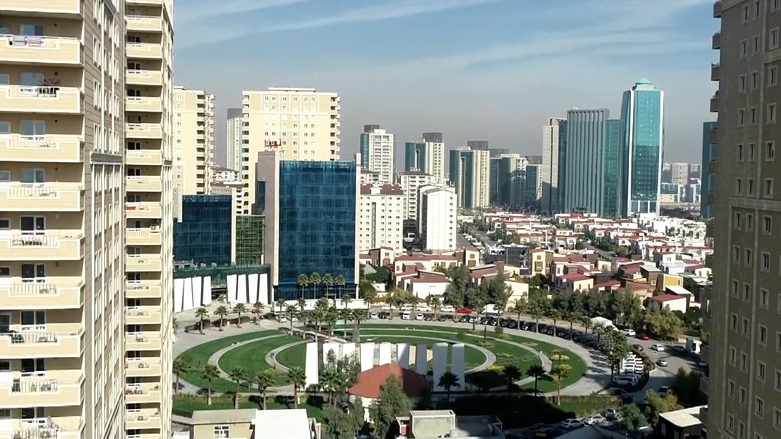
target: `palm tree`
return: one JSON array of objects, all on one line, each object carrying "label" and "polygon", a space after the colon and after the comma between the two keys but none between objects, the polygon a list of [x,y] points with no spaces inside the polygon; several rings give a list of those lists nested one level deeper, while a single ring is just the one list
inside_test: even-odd
[{"label": "palm tree", "polygon": [[526,375],[534,378],[534,392],[536,396],[539,393],[538,388],[538,380],[546,374],[545,370],[542,365],[532,365],[526,370]]},{"label": "palm tree", "polygon": [[181,375],[187,373],[189,370],[189,365],[180,359],[175,359],[172,365],[172,372],[175,376],[176,380],[175,385],[175,394],[179,394],[178,393],[180,386],[180,379]]},{"label": "palm tree", "polygon": [[321,285],[322,281],[322,279],[319,273],[318,272],[314,272],[309,275],[309,283],[311,287],[312,285],[313,291],[313,297],[317,296],[316,292],[317,288]]},{"label": "palm tree", "polygon": [[200,323],[199,328],[200,334],[203,335],[204,333],[204,323],[207,318],[208,318],[209,314],[208,309],[205,307],[200,307],[195,311],[195,316],[200,319]]},{"label": "palm tree", "polygon": [[346,284],[346,281],[343,275],[339,274],[335,277],[334,281],[335,285],[339,287],[339,289],[338,293],[343,296],[344,295],[343,291]]},{"label": "palm tree", "polygon": [[343,294],[340,301],[342,305],[345,309],[349,308],[350,303],[351,305],[352,299],[349,295],[345,294]]},{"label": "palm tree", "polygon": [[234,403],[234,408],[237,409],[239,408],[240,398],[240,390],[241,382],[247,380],[247,373],[245,369],[237,366],[232,369],[229,373],[229,377],[236,383],[236,389]]},{"label": "palm tree", "polygon": [[557,308],[551,308],[548,313],[547,312],[549,318],[553,321],[553,332],[554,330],[553,336],[556,337],[557,335],[557,321],[561,319],[562,317],[562,311]]},{"label": "palm tree", "polygon": [[437,297],[430,295],[429,295],[426,300],[427,305],[429,306],[433,309],[434,319],[436,322],[438,315],[439,309],[441,305],[441,300]]},{"label": "palm tree", "polygon": [[256,324],[258,324],[259,326],[261,316],[265,307],[264,303],[257,301],[259,302],[255,302],[253,306],[255,311],[257,315]]},{"label": "palm tree", "polygon": [[[299,311],[298,310],[295,305],[288,305],[286,309],[286,314],[289,320],[290,330],[290,335],[293,335],[293,319],[297,313]],[[305,334],[305,330],[302,330],[302,334],[303,338],[306,338]]]},{"label": "palm tree", "polygon": [[521,328],[521,317],[526,311],[526,302],[524,299],[516,300],[513,310],[516,314],[517,316],[517,329],[520,330]]},{"label": "palm tree", "polygon": [[277,307],[278,307],[279,314],[282,314],[283,309],[286,305],[286,301],[284,299],[280,298],[275,302]]},{"label": "palm tree", "polygon": [[224,319],[229,313],[228,309],[224,306],[219,306],[214,312],[214,314],[220,317],[219,330],[219,331],[223,331],[223,325]]},{"label": "palm tree", "polygon": [[342,378],[338,372],[335,367],[327,367],[320,375],[319,383],[325,391],[328,397],[328,402],[333,404],[334,400],[333,397],[334,391],[338,388],[342,381]]},{"label": "palm tree", "polygon": [[339,319],[343,320],[343,338],[346,338],[347,334],[347,326],[349,321],[352,320],[354,315],[353,311],[347,308],[343,308],[339,310]]},{"label": "palm tree", "polygon": [[332,338],[334,334],[334,330],[337,322],[339,318],[339,311],[333,307],[329,307],[325,312],[323,316],[323,321],[329,324],[329,337]]},{"label": "palm tree", "polygon": [[298,275],[297,279],[297,283],[300,289],[301,293],[301,297],[302,299],[304,295],[303,292],[306,287],[309,286],[309,278],[306,274],[302,273]]},{"label": "palm tree", "polygon": [[508,365],[503,368],[503,373],[505,380],[507,384],[507,389],[508,393],[511,393],[514,385],[522,377],[522,373],[518,367],[514,365]]},{"label": "palm tree", "polygon": [[299,367],[292,367],[288,370],[287,379],[289,384],[293,386],[294,400],[294,405],[297,410],[298,407],[298,391],[305,386],[306,382],[306,376],[304,371]]},{"label": "palm tree", "polygon": [[242,313],[246,313],[247,309],[244,303],[238,303],[233,307],[233,312],[237,313],[238,315],[237,323],[237,327],[241,328],[241,319]]},{"label": "palm tree", "polygon": [[262,409],[266,411],[266,404],[267,390],[274,383],[274,379],[271,370],[265,369],[258,372],[254,377],[254,381],[258,388],[261,397],[262,403]]},{"label": "palm tree", "polygon": [[477,386],[478,396],[481,396],[483,392],[490,390],[490,384],[487,375],[480,373],[473,375],[472,384]]},{"label": "palm tree", "polygon": [[353,341],[358,342],[360,339],[360,326],[361,322],[367,320],[368,317],[367,310],[361,309],[352,310],[352,318],[355,322],[354,325],[353,337]]},{"label": "palm tree", "polygon": [[212,364],[207,364],[200,370],[200,376],[203,380],[207,382],[207,405],[212,405],[212,386],[213,380],[219,377],[219,370],[217,366]]},{"label": "palm tree", "polygon": [[330,287],[334,284],[334,280],[333,276],[329,273],[325,273],[322,277],[321,281],[324,286],[325,286],[326,290],[326,292],[325,297],[329,297]]},{"label": "palm tree", "polygon": [[559,350],[554,350],[550,357],[553,364],[549,374],[555,381],[557,386],[557,405],[560,405],[561,399],[561,388],[562,380],[568,376],[571,369],[570,365],[565,363],[570,360],[568,356],[564,355]]},{"label": "palm tree", "polygon": [[447,399],[449,403],[450,401],[451,388],[460,388],[459,377],[449,371],[445,371],[439,379],[438,386],[442,387],[446,390],[447,394]]},{"label": "palm tree", "polygon": [[588,331],[593,325],[593,324],[590,317],[586,316],[582,316],[580,319],[580,324],[584,327],[585,331],[584,330],[584,335],[588,335]]}]

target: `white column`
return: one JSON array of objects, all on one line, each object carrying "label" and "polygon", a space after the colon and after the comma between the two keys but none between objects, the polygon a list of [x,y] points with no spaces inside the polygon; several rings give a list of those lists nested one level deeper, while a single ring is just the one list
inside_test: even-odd
[{"label": "white column", "polygon": [[362,343],[360,346],[360,357],[361,371],[365,371],[370,369],[374,367],[374,343]]},{"label": "white column", "polygon": [[249,288],[248,301],[249,305],[258,302],[258,287],[259,273],[248,274],[248,284]]},{"label": "white column", "polygon": [[238,279],[237,297],[236,302],[240,303],[248,304],[247,291],[247,274],[240,274],[237,279]]},{"label": "white column", "polygon": [[426,375],[428,368],[428,360],[427,355],[428,349],[426,344],[416,344],[415,363],[415,372],[421,375]]},{"label": "white column", "polygon": [[381,343],[379,346],[379,360],[378,365],[382,365],[391,363],[391,343]]},{"label": "white column", "polygon": [[406,369],[410,369],[409,359],[410,361],[410,345],[406,343],[397,343],[397,363],[401,368]]},{"label": "white column", "polygon": [[444,388],[438,385],[440,377],[446,372],[448,350],[448,343],[436,343],[433,347],[433,360],[432,358],[433,366],[433,381],[435,390],[444,390]]},{"label": "white column", "polygon": [[197,308],[201,306],[203,298],[202,289],[202,284],[203,282],[202,277],[198,276],[193,278],[193,308]]},{"label": "white column", "polygon": [[193,278],[184,278],[184,298],[183,311],[185,311],[193,309],[193,287],[192,289],[193,282]]},{"label": "white column", "polygon": [[229,304],[235,304],[237,300],[237,274],[231,274],[226,276],[227,286],[227,299]]},{"label": "white column", "polygon": [[183,303],[184,283],[184,279],[180,278],[176,278],[178,279],[174,279],[174,312],[178,313],[183,310]]},{"label": "white column", "polygon": [[451,364],[450,368],[452,373],[458,377],[460,388],[464,389],[466,384],[465,381],[465,345],[461,343],[452,345]]},{"label": "white column", "polygon": [[274,302],[270,301],[268,287],[268,275],[264,273],[260,275],[259,280],[259,294],[258,292],[260,302],[267,305]]},{"label": "white column", "polygon": [[207,276],[203,278],[203,306],[207,306],[211,304],[211,276]]},{"label": "white column", "polygon": [[342,345],[342,357],[350,359],[354,357],[356,353],[356,344],[354,343],[346,343]]},{"label": "white column", "polygon": [[306,344],[305,372],[306,376],[306,387],[307,387],[313,384],[318,384],[319,380],[319,367],[318,344],[313,342]]}]

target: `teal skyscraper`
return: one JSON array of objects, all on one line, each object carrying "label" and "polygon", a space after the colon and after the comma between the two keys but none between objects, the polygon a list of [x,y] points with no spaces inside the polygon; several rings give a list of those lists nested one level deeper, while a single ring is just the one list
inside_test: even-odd
[{"label": "teal skyscraper", "polygon": [[663,161],[664,139],[663,117],[664,109],[664,93],[655,87],[644,77],[623,94],[621,118],[623,132],[622,165],[623,169],[622,196],[623,209],[621,213],[625,216],[646,212],[659,213],[659,197],[661,185],[661,170]]}]

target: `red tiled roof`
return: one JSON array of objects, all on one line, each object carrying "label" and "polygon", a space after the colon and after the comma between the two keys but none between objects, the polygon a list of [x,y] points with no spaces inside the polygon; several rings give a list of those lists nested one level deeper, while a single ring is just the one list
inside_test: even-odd
[{"label": "red tiled roof", "polygon": [[412,371],[402,368],[396,364],[384,364],[360,373],[357,378],[357,383],[349,388],[349,394],[374,399],[379,399],[380,388],[385,382],[389,376],[395,376],[402,381],[404,392],[410,397],[416,397],[422,394],[427,385],[427,378]]},{"label": "red tiled roof", "polygon": [[610,279],[610,280],[593,285],[596,287],[607,287],[620,286],[620,281],[614,279]]},{"label": "red tiled roof", "polygon": [[561,276],[557,278],[570,282],[582,281],[590,279],[592,279],[588,276],[587,276],[577,273],[573,273]]},{"label": "red tiled roof", "polygon": [[663,294],[661,295],[655,296],[650,299],[659,302],[663,302],[681,299],[685,299],[685,296],[673,294]]},{"label": "red tiled roof", "polygon": [[402,255],[397,257],[395,261],[428,261],[451,260],[457,260],[456,256],[450,255],[442,255],[417,254],[413,255]]}]

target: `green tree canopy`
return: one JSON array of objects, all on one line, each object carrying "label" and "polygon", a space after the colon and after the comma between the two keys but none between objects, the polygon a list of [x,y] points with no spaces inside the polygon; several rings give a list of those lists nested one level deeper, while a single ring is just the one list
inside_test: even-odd
[{"label": "green tree canopy", "polygon": [[389,376],[380,388],[379,396],[379,400],[375,401],[370,408],[370,416],[375,428],[375,436],[379,438],[385,438],[396,418],[400,416],[408,416],[410,411],[411,405],[409,400],[404,392],[402,383],[396,376]]}]

